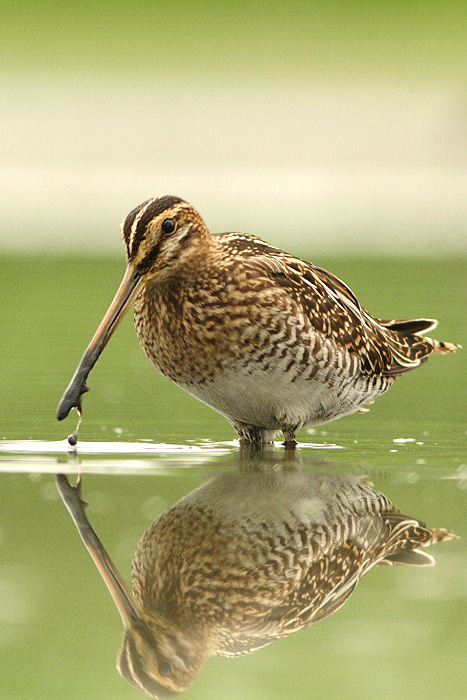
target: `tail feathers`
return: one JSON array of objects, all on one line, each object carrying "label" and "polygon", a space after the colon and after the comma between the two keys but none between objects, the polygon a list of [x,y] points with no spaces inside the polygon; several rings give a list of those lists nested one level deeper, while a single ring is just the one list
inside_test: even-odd
[{"label": "tail feathers", "polygon": [[436,328],[438,321],[434,319],[426,319],[418,318],[420,319],[397,320],[399,319],[387,320],[378,320],[381,325],[406,335],[412,335],[430,331]]},{"label": "tail feathers", "polygon": [[419,548],[428,546],[437,542],[446,541],[456,538],[456,534],[444,528],[430,529],[422,522],[408,517],[399,512],[387,513],[385,519],[391,529],[391,533],[387,543],[386,552],[380,563],[395,565],[432,566],[435,562],[432,556],[424,552]]},{"label": "tail feathers", "polygon": [[455,352],[458,349],[462,348],[462,346],[458,344],[454,344],[449,342],[445,342],[434,340],[432,340],[433,348],[432,352],[435,353],[443,354],[451,352]]},{"label": "tail feathers", "polygon": [[403,550],[385,558],[384,563],[392,565],[401,565],[424,566],[431,566],[435,564],[434,558],[430,555],[420,550],[417,549],[413,550]]},{"label": "tail feathers", "polygon": [[453,532],[443,528],[438,529],[434,528],[431,531],[431,540],[430,544],[433,543],[452,540],[453,539],[458,539],[459,536]]},{"label": "tail feathers", "polygon": [[402,340],[408,341],[410,336],[415,336],[409,344],[413,347],[422,341],[430,348],[430,352],[437,353],[441,353],[454,352],[463,346],[447,342],[443,342],[420,336],[421,333],[429,332],[437,327],[438,321],[434,319],[382,320],[378,319],[378,323],[382,326],[396,332],[402,336]]},{"label": "tail feathers", "polygon": [[387,376],[397,376],[416,367],[425,362],[430,354],[444,354],[454,352],[462,346],[453,343],[438,341],[419,334],[434,329],[438,321],[431,319],[411,319],[409,320],[378,320],[379,327],[384,330],[387,344],[392,354],[392,362],[382,373]]}]

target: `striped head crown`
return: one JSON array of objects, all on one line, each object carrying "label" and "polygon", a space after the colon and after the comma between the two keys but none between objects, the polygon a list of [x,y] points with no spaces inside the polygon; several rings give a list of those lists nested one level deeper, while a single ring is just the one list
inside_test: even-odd
[{"label": "striped head crown", "polygon": [[172,258],[177,257],[180,252],[192,239],[194,235],[201,233],[207,233],[206,225],[200,216],[189,203],[175,196],[163,196],[150,199],[138,206],[129,213],[121,225],[121,230],[126,249],[128,262],[133,264],[138,271],[143,274],[149,270],[156,260],[160,260],[160,267],[165,266]]}]

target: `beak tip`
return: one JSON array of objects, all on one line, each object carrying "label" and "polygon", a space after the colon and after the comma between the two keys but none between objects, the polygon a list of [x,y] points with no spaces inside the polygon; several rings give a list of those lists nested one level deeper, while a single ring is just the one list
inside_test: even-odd
[{"label": "beak tip", "polygon": [[58,406],[56,416],[58,421],[62,421],[63,420],[68,416],[70,411],[74,406],[71,406],[67,401],[66,403],[62,400]]},{"label": "beak tip", "polygon": [[68,414],[70,409],[67,410],[63,405],[63,401],[61,401],[57,409],[56,416],[58,421],[62,421],[66,418]]},{"label": "beak tip", "polygon": [[76,408],[80,414],[82,413],[81,400],[82,395],[91,389],[85,383],[77,387],[72,384],[67,390],[58,405],[56,416],[58,421],[64,420],[70,413],[71,409]]}]

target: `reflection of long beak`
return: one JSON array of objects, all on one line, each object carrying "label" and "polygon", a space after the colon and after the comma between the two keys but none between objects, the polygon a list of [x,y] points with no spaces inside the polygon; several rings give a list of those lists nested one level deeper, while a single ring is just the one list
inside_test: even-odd
[{"label": "reflection of long beak", "polygon": [[141,610],[131,591],[113,563],[88,520],[84,510],[86,504],[81,500],[80,489],[80,482],[73,488],[64,474],[58,474],[57,479],[57,488],[75,524],[84,543],[103,578],[121,615],[125,629],[129,631],[135,627],[141,624]]},{"label": "reflection of long beak", "polygon": [[129,264],[124,277],[116,294],[83,357],[73,377],[58,406],[57,415],[58,420],[63,420],[74,406],[81,411],[81,395],[89,390],[85,382],[88,376],[114,331],[132,303],[142,284],[142,278],[141,273],[137,272],[131,264]]}]

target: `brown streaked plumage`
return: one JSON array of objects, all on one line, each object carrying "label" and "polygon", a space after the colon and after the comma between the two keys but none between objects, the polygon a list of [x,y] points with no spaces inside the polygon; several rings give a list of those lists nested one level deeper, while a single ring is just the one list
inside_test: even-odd
[{"label": "brown streaked plumage", "polygon": [[135,299],[135,323],[139,340],[148,357],[162,374],[228,418],[241,438],[255,442],[270,442],[278,429],[282,431],[287,441],[294,441],[297,429],[318,424],[358,411],[388,389],[399,375],[422,364],[430,354],[452,352],[457,346],[420,335],[435,328],[436,320],[378,320],[371,316],[342,281],[324,269],[288,254],[253,236],[236,233],[211,235],[198,213],[189,204],[178,198],[168,196],[149,200],[130,212],[121,226],[127,253],[128,268],[118,292],[89,346],[58,408],[58,419],[64,419],[72,407],[81,408],[81,395],[87,390],[86,378],[122,317]]},{"label": "brown streaked plumage", "polygon": [[153,522],[143,535],[136,549],[132,569],[133,593],[128,589],[86,518],[78,487],[72,488],[64,475],[57,477],[59,491],[122,616],[125,632],[117,663],[120,673],[135,687],[153,697],[169,697],[189,688],[210,656],[236,656],[249,653],[332,614],[344,604],[361,578],[376,564],[432,565],[435,561],[419,548],[456,536],[445,529],[429,529],[423,522],[399,512],[386,496],[354,477],[306,474],[273,466],[218,475],[180,500]]}]

